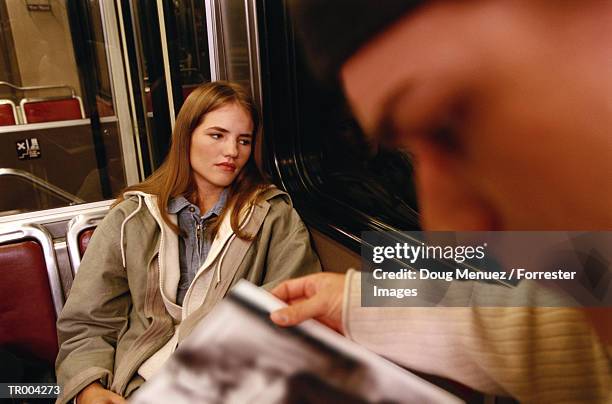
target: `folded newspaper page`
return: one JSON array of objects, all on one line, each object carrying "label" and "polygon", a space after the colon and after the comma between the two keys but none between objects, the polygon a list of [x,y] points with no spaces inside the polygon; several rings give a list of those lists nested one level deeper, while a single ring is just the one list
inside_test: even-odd
[{"label": "folded newspaper page", "polygon": [[191,403],[398,403],[408,402],[429,403],[460,403],[460,399],[360,346],[313,320],[291,328],[279,328],[269,320],[269,313],[285,305],[274,296],[246,281],[240,281],[227,297],[203,320],[170,358],[163,368],[140,388],[129,402],[137,404],[160,403],[184,404]]}]

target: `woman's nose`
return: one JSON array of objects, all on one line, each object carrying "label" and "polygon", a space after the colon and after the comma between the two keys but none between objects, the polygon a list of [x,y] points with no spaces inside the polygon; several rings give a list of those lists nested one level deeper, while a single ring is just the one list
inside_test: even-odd
[{"label": "woman's nose", "polygon": [[223,152],[225,156],[234,158],[238,156],[238,151],[239,151],[237,143],[233,140],[228,139],[225,143]]}]

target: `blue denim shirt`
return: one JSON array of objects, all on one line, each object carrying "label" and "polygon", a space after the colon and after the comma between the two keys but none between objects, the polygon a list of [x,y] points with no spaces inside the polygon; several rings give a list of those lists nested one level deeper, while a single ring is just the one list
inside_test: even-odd
[{"label": "blue denim shirt", "polygon": [[178,225],[183,235],[179,236],[179,253],[180,279],[177,292],[176,304],[182,305],[185,295],[197,272],[200,267],[204,262],[210,250],[212,243],[204,237],[206,227],[213,217],[219,216],[227,201],[227,189],[225,189],[220,196],[218,201],[209,211],[202,215],[198,206],[191,203],[183,196],[178,196],[170,200],[168,204],[168,213],[177,215]]}]

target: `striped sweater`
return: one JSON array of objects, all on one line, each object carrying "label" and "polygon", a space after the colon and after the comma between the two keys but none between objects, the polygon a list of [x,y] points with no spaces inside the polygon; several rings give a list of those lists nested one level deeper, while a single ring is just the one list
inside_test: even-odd
[{"label": "striped sweater", "polygon": [[[361,290],[360,273],[351,270],[347,274],[343,312],[343,325],[346,336],[360,344],[408,368],[453,379],[473,388],[487,393],[511,396],[523,402],[586,402],[595,403],[612,401],[612,348],[602,343],[587,322],[581,310],[569,307],[541,307],[540,303],[529,307],[361,307]],[[484,285],[481,294],[488,293],[492,290],[499,294],[500,301],[520,295],[523,291]],[[524,290],[535,290],[540,294],[547,294],[541,287],[527,284]],[[468,287],[469,282],[462,282],[457,288]]]}]

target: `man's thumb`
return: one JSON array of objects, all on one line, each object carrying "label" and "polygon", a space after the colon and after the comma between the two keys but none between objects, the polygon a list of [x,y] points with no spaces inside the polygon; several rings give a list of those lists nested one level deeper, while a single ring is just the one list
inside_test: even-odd
[{"label": "man's thumb", "polygon": [[292,326],[300,323],[306,320],[320,316],[321,312],[319,305],[316,303],[316,299],[307,299],[271,313],[271,320],[275,323],[282,326]]}]

